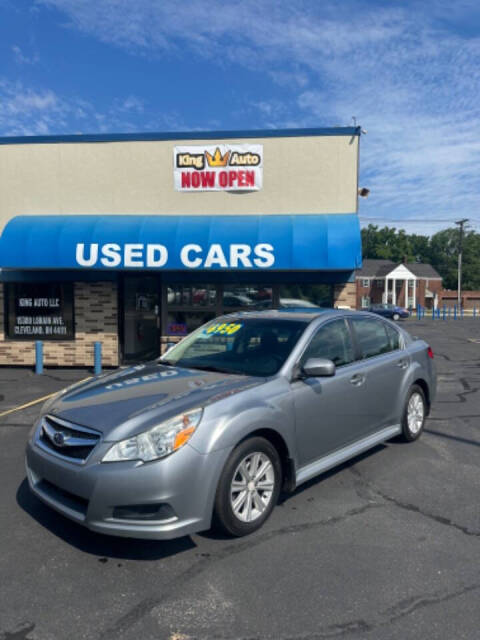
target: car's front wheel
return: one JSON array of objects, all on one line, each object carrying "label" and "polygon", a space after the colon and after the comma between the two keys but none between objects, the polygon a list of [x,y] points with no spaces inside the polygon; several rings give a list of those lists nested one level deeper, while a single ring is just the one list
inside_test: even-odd
[{"label": "car's front wheel", "polygon": [[277,450],[269,441],[261,437],[252,437],[240,443],[231,454],[222,472],[216,493],[214,511],[214,523],[225,532],[231,535],[240,536],[248,535],[260,528],[269,516],[278,500],[281,485],[282,471],[281,463]]},{"label": "car's front wheel", "polygon": [[423,430],[427,412],[427,404],[425,399],[425,395],[421,387],[413,384],[408,393],[402,424],[402,439],[408,442],[413,441],[420,437]]},{"label": "car's front wheel", "polygon": [[400,315],[398,313],[394,313],[393,315],[393,319],[394,321],[398,321],[400,319]]}]

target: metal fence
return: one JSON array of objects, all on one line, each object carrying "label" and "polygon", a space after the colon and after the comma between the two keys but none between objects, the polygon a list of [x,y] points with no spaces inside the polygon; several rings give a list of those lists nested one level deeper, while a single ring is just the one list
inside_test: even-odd
[{"label": "metal fence", "polygon": [[429,309],[427,309],[421,305],[417,305],[416,309],[410,308],[410,317],[419,319],[428,318],[442,320],[453,320],[462,319],[465,317],[475,318],[480,317],[480,308],[478,311],[475,305],[472,309],[465,309],[462,307],[455,304],[453,307],[444,305],[440,307]]}]

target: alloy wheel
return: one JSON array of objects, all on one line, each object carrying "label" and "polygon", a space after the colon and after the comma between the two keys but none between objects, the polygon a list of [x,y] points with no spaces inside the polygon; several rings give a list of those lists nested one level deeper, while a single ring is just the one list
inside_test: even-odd
[{"label": "alloy wheel", "polygon": [[411,433],[415,435],[419,432],[423,425],[425,414],[425,408],[423,399],[419,392],[414,392],[410,397],[407,409],[407,417],[408,427]]},{"label": "alloy wheel", "polygon": [[250,523],[261,517],[271,502],[275,486],[275,471],[271,460],[264,452],[253,452],[245,456],[238,465],[233,475],[230,490],[230,502],[232,510],[236,517],[243,522]]}]

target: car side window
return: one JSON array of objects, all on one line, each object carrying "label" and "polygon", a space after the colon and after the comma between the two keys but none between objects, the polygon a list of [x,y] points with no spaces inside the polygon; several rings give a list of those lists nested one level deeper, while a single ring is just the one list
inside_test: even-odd
[{"label": "car side window", "polygon": [[310,358],[325,358],[333,361],[337,367],[351,363],[354,359],[354,351],[352,342],[350,332],[344,320],[333,321],[320,328],[311,340],[304,353],[301,359],[301,364],[303,364]]},{"label": "car side window", "polygon": [[397,350],[401,348],[400,335],[398,331],[393,327],[387,324],[386,323],[385,328],[390,342],[391,350]]},{"label": "car side window", "polygon": [[386,330],[386,325],[384,322],[368,318],[357,318],[351,320],[355,333],[358,345],[360,349],[362,358],[368,358],[390,352],[393,348]]}]

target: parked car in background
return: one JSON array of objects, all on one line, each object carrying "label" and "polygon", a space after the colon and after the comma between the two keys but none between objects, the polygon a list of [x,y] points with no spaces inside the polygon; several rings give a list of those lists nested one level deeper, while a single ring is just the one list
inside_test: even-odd
[{"label": "parked car in background", "polygon": [[371,305],[368,309],[368,311],[397,321],[401,318],[409,318],[410,312],[405,308],[391,304],[382,303]]},{"label": "parked car in background", "polygon": [[51,398],[44,406],[28,440],[25,464],[30,488],[42,501],[76,522],[98,532],[137,538],[169,539],[210,528],[212,522],[230,535],[241,536],[255,531],[265,522],[276,504],[281,490],[288,492],[317,475],[393,437],[414,441],[420,436],[437,389],[432,349],[388,320],[367,313],[327,310],[312,313],[270,311],[236,312],[210,321],[182,340],[157,361],[121,369],[75,385]]},{"label": "parked car in background", "polygon": [[255,305],[255,302],[251,298],[245,295],[225,293],[223,296],[223,303],[224,307],[249,307]]},{"label": "parked car in background", "polygon": [[279,306],[281,309],[302,308],[315,309],[319,310],[322,308],[309,301],[304,299],[284,298],[280,298],[279,302]]}]

